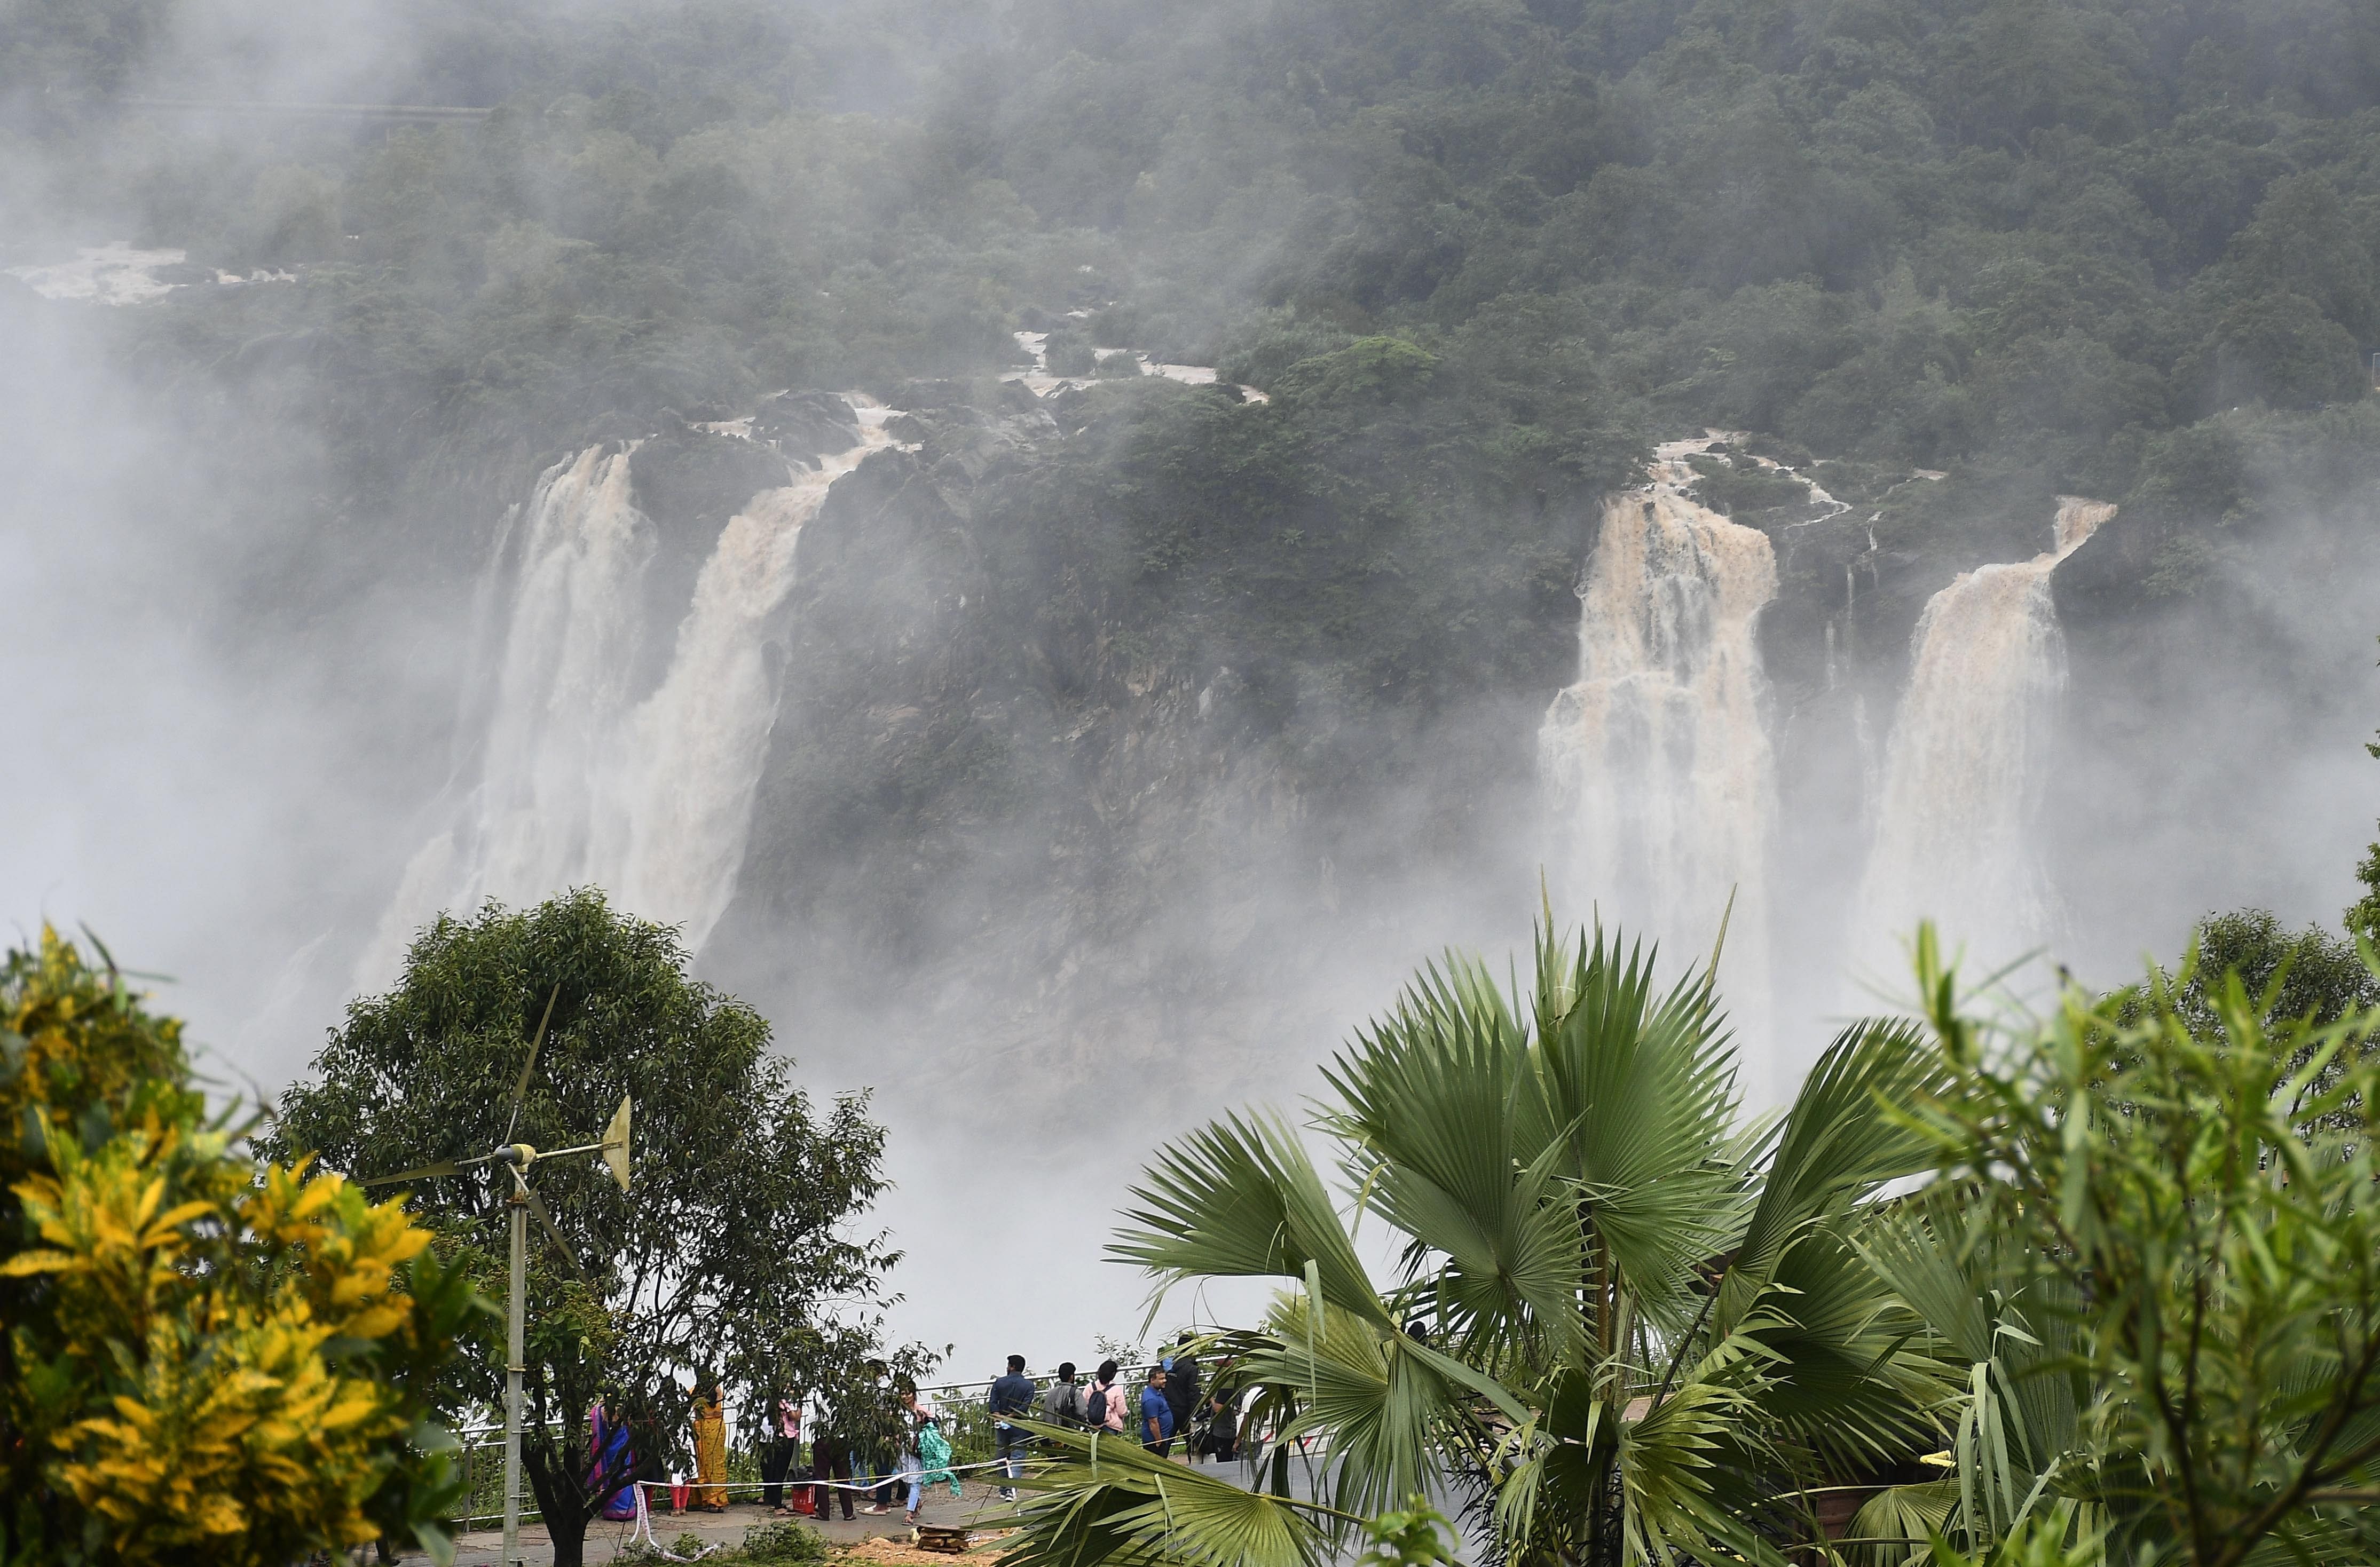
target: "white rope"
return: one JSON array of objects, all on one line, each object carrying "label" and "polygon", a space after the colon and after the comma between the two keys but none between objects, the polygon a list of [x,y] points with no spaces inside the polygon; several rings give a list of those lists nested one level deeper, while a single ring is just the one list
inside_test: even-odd
[{"label": "white rope", "polygon": [[636,1494],[636,1525],[627,1537],[623,1546],[633,1546],[641,1538],[650,1545],[654,1553],[673,1561],[688,1562],[698,1561],[722,1549],[724,1542],[714,1542],[702,1548],[691,1556],[679,1555],[662,1546],[651,1527],[651,1514],[645,1492],[645,1483],[637,1483],[634,1487]]},{"label": "white rope", "polygon": [[[874,1491],[888,1484],[932,1474],[939,1484],[941,1477],[1003,1467],[1006,1461],[998,1458],[976,1463],[946,1465],[935,1470],[905,1469],[863,1481],[798,1479],[789,1477],[773,1485],[789,1490],[821,1487],[856,1491]],[[772,1482],[707,1482],[695,1479],[679,1481],[657,1480],[628,1482],[638,1487],[673,1487],[680,1485],[692,1489],[735,1491],[758,1491],[771,1489]]]}]

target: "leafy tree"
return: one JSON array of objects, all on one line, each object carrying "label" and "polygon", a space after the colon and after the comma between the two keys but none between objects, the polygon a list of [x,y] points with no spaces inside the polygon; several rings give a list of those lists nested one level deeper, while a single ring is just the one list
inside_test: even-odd
[{"label": "leafy tree", "polygon": [[[2332,934],[2314,924],[2294,934],[2284,929],[2275,916],[2263,910],[2243,910],[2205,917],[2192,931],[2192,954],[2177,972],[2163,976],[2164,994],[2182,1019],[2204,1037],[2217,1036],[2224,1026],[2219,1003],[2228,982],[2234,975],[2251,997],[2272,996],[2267,1026],[2290,1018],[2303,1018],[2317,1025],[2331,1025],[2380,1003],[2380,982],[2364,964],[2352,941]],[[2142,1008],[2156,1004],[2155,994],[2142,998]]]},{"label": "leafy tree", "polygon": [[2207,344],[2204,372],[2211,398],[2217,405],[2252,397],[2283,407],[2301,407],[2320,402],[2350,400],[2362,393],[2363,375],[2357,342],[2348,330],[2325,317],[2317,306],[2301,295],[2287,291],[2241,298],[2216,318]]},{"label": "leafy tree", "polygon": [[2362,898],[2346,910],[2345,922],[2350,932],[2365,943],[2380,947],[2380,841],[2369,845],[2357,868],[2358,879],[2366,890]]},{"label": "leafy tree", "polygon": [[[2346,910],[2343,922],[2350,934],[2380,950],[2380,840],[2370,845],[2357,866],[2356,875],[2365,889],[2363,896]],[[2380,759],[2380,742],[2367,742],[2366,751],[2376,759]]]},{"label": "leafy tree", "polygon": [[[2111,1559],[2180,1559],[2202,1567],[2227,1567],[2279,1551],[2303,1562],[2364,1560],[2370,1549],[2361,1519],[2380,1489],[2380,1208],[2373,1121],[2380,1063],[2356,1047],[2380,1022],[2380,1008],[2358,1004],[2325,1022],[2283,1006],[2284,974],[2253,990],[2237,971],[2202,985],[2187,964],[2180,984],[2154,970],[2142,992],[2095,997],[2073,987],[2039,1028],[1995,1029],[1970,1018],[1927,927],[1915,951],[1927,1019],[1955,1078],[1894,1115],[1934,1140],[1948,1181],[1973,1193],[1982,1226],[2013,1240],[1996,1290],[2055,1321],[2066,1347],[2043,1371],[2072,1374],[2088,1392],[2067,1447],[2001,1449],[2033,1468],[2004,1488],[2010,1496],[2065,1495],[2102,1521]],[[2015,1388],[1993,1393],[1994,1405],[2025,1397]]]},{"label": "leafy tree", "polygon": [[[1215,1336],[1255,1400],[1246,1428],[1270,1430],[1266,1487],[1248,1492],[1081,1435],[1061,1436],[1015,1559],[1027,1564],[1141,1559],[1286,1564],[1323,1560],[1334,1536],[1445,1475],[1472,1498],[1472,1517],[1513,1561],[1635,1562],[1719,1554],[1778,1561],[1768,1537],[1807,1512],[1806,1487],[1930,1450],[1936,1435],[1925,1412],[1947,1385],[1906,1312],[1850,1245],[1878,1187],[1923,1166],[1925,1141],[1873,1109],[1943,1085],[1914,1029],[1876,1023],[1849,1031],[1828,1050],[1783,1118],[1739,1129],[1730,1039],[1707,970],[1658,988],[1649,958],[1598,930],[1573,942],[1541,934],[1530,995],[1504,997],[1480,962],[1458,957],[1422,976],[1338,1058],[1312,1130],[1342,1151],[1351,1206],[1403,1241],[1400,1278],[1376,1285],[1299,1133],[1275,1119],[1230,1117],[1168,1149],[1145,1176],[1112,1252],[1146,1269],[1159,1289],[1201,1277],[1274,1277],[1286,1286],[1263,1323]],[[1291,1496],[1290,1452],[1309,1434],[1329,1438],[1310,1501]]]},{"label": "leafy tree", "polygon": [[104,1566],[198,1561],[263,1567],[381,1539],[421,1543],[442,1561],[452,1553],[438,1522],[456,1495],[444,1434],[428,1423],[433,1376],[479,1304],[462,1272],[438,1260],[398,1199],[374,1204],[341,1176],[252,1163],[231,1151],[238,1129],[205,1115],[203,1096],[189,1088],[177,1020],[152,1013],[112,965],[92,968],[77,946],[45,929],[38,952],[12,950],[0,965],[0,1160],[10,1184],[0,1223],[0,1315],[9,1326],[0,1355],[0,1561]]},{"label": "leafy tree", "polygon": [[[533,1166],[531,1179],[562,1237],[538,1243],[529,1279],[525,1466],[565,1567],[580,1561],[586,1525],[624,1477],[589,1483],[589,1411],[599,1398],[630,1421],[646,1477],[684,1438],[690,1376],[716,1376],[741,1402],[754,1433],[775,1396],[828,1384],[868,1388],[885,1274],[899,1255],[848,1229],[880,1191],[883,1134],[852,1094],[818,1117],[753,1010],[691,978],[675,932],[610,910],[600,893],[582,889],[517,912],[491,903],[466,920],[443,915],[418,935],[395,989],[357,1001],[314,1065],[319,1079],[288,1091],[270,1147],[317,1151],[330,1164],[373,1175],[491,1149],[511,1138],[549,1148],[592,1141],[624,1094],[635,1098],[633,1187],[625,1196],[587,1160]],[[461,1262],[492,1284],[503,1276],[507,1187],[484,1170],[419,1184],[416,1199]],[[490,1324],[458,1390],[489,1405],[502,1396],[502,1334]],[[513,1089],[528,1073],[514,1125]]]}]

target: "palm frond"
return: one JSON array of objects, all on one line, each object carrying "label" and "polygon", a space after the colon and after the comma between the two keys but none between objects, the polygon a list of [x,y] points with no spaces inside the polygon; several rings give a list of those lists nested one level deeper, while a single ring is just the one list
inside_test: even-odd
[{"label": "palm frond", "polygon": [[1521,1106],[1526,1145],[1564,1142],[1591,1212],[1595,1232],[1651,1321],[1675,1328],[1688,1316],[1696,1267],[1722,1248],[1737,1206],[1735,1179],[1726,1154],[1736,1102],[1731,1041],[1706,974],[1692,969],[1665,993],[1656,991],[1653,954],[1597,927],[1573,945],[1540,932],[1533,1089]]},{"label": "palm frond", "polygon": [[2073,1287],[2014,1250],[1985,1209],[1962,1203],[1951,1190],[1904,1202],[1871,1215],[1850,1241],[1867,1268],[1922,1319],[1937,1342],[1935,1357],[1959,1377],[1937,1403],[1944,1409],[1962,1408],[1974,1366],[1998,1366],[1991,1395],[2004,1406],[1997,1416],[2027,1469],[2037,1473],[2077,1444],[2079,1413],[2068,1363]]},{"label": "palm frond", "polygon": [[1925,1325],[1832,1226],[1821,1226],[1788,1252],[1772,1276],[1772,1290],[1742,1329],[1771,1352],[1777,1368],[1755,1395],[1762,1410],[1787,1439],[1815,1454],[1828,1473],[1851,1474],[1894,1463],[1939,1445],[1934,1411],[1958,1390],[1953,1370],[1929,1350]]},{"label": "palm frond", "polygon": [[1304,1297],[1284,1296],[1275,1302],[1263,1339],[1248,1342],[1234,1372],[1245,1380],[1290,1390],[1296,1413],[1273,1436],[1278,1444],[1312,1433],[1326,1434],[1330,1441],[1327,1487],[1334,1505],[1357,1513],[1375,1512],[1434,1483],[1448,1448],[1474,1445],[1479,1427],[1475,1411],[1484,1400],[1515,1421],[1527,1414],[1514,1395],[1484,1375],[1399,1332]]},{"label": "palm frond", "polygon": [[1026,1424],[1049,1454],[1019,1480],[1028,1493],[1022,1529],[1001,1559],[1005,1567],[1319,1567],[1330,1558],[1330,1509],[1234,1485],[1214,1471],[1187,1466],[1154,1455],[1128,1438]]},{"label": "palm frond", "polygon": [[1329,1303],[1388,1326],[1392,1324],[1315,1168],[1295,1134],[1279,1121],[1233,1115],[1201,1129],[1164,1151],[1129,1194],[1135,1204],[1121,1215],[1127,1223],[1108,1248],[1111,1258],[1144,1268],[1156,1277],[1158,1293],[1178,1281],[1196,1276],[1314,1277]]},{"label": "palm frond", "polygon": [[1450,958],[1444,969],[1433,966],[1405,994],[1392,1016],[1365,1031],[1325,1075],[1340,1097],[1322,1123],[1350,1143],[1349,1172],[1363,1202],[1412,1239],[1415,1265],[1441,1257],[1427,1291],[1444,1332],[1490,1362],[1529,1342],[1550,1339],[1557,1356],[1569,1352],[1581,1330],[1574,1301],[1581,1245],[1577,1224],[1560,1199],[1567,1191],[1555,1151],[1517,1142],[1515,1105],[1527,1067],[1526,1036],[1476,960]]},{"label": "palm frond", "polygon": [[1852,1567],[1911,1567],[1930,1558],[1928,1539],[1946,1531],[1958,1497],[1955,1484],[1945,1479],[1911,1485],[1885,1487],[1861,1505],[1851,1521],[1847,1556]]},{"label": "palm frond", "polygon": [[1890,1182],[1931,1168],[1931,1150],[1918,1132],[1883,1114],[1884,1108],[1940,1089],[1946,1067],[1915,1022],[1872,1019],[1852,1025],[1838,1036],[1810,1072],[1781,1125],[1756,1203],[1721,1288],[1714,1326],[1724,1332],[1742,1320],[1766,1291],[1785,1254],[1816,1221]]}]

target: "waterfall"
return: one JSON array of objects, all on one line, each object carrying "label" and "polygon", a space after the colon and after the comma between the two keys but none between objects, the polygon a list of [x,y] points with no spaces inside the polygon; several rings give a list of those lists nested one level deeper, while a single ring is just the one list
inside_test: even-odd
[{"label": "waterfall", "polygon": [[1735,902],[1723,970],[1738,1025],[1756,1027],[1770,1006],[1766,873],[1776,811],[1772,757],[1762,710],[1765,684],[1755,633],[1759,613],[1778,592],[1777,560],[1767,536],[1696,504],[1685,493],[1694,476],[1683,459],[1722,438],[1660,446],[1649,486],[1608,500],[1582,596],[1579,679],[1557,696],[1539,730],[1539,760],[1555,826],[1554,882],[1571,900],[1595,900],[1607,919],[1661,939],[1676,959],[1708,951],[1731,893]]},{"label": "waterfall", "polygon": [[1912,669],[1888,738],[1874,839],[1855,906],[1852,955],[1876,981],[1904,983],[1900,948],[1921,919],[1935,918],[1949,941],[1965,940],[1979,960],[1996,966],[2052,938],[2051,898],[2032,833],[2043,779],[2043,753],[2065,674],[2062,643],[2050,592],[2051,572],[2117,510],[2113,505],[2061,496],[2055,519],[2052,548],[2024,561],[1986,565],[1962,574],[1929,600],[1912,633]]},{"label": "waterfall", "polygon": [[682,927],[686,946],[698,951],[732,899],[778,701],[766,635],[794,585],[797,537],[838,479],[888,441],[889,411],[854,396],[861,440],[756,497],[728,522],[700,571],[659,686],[641,697],[629,687],[644,641],[644,576],[656,550],[655,524],[634,507],[629,479],[636,448],[592,447],[544,472],[518,519],[506,517],[482,592],[503,599],[503,581],[511,585],[481,697],[466,701],[465,720],[477,751],[477,775],[447,823],[414,854],[357,974],[359,988],[378,988],[393,980],[413,932],[442,909],[463,912],[492,898],[517,907],[578,884],[601,886],[625,910]]}]

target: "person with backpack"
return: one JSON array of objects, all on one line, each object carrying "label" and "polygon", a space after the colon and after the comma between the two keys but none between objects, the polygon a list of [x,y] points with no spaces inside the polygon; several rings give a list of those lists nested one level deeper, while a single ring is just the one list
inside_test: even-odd
[{"label": "person with backpack", "polygon": [[1128,1431],[1131,1416],[1129,1411],[1130,1392],[1120,1384],[1120,1368],[1117,1360],[1107,1358],[1097,1368],[1093,1388],[1086,1402],[1085,1416],[1087,1425],[1095,1431],[1102,1430],[1121,1436]]},{"label": "person with backpack", "polygon": [[991,1382],[987,1403],[995,1423],[996,1456],[1009,1483],[1000,1489],[1002,1500],[1015,1501],[1018,1495],[1013,1483],[1021,1474],[1023,1453],[1030,1439],[1025,1428],[1013,1423],[1015,1416],[1028,1416],[1035,1408],[1038,1392],[1032,1380],[1024,1375],[1026,1361],[1022,1355],[1008,1356],[1006,1374]]},{"label": "person with backpack", "polygon": [[1057,1380],[1042,1395],[1041,1405],[1043,1418],[1046,1424],[1068,1429],[1081,1429],[1087,1424],[1083,1389],[1076,1380],[1077,1367],[1072,1362],[1062,1362],[1058,1368]]}]

